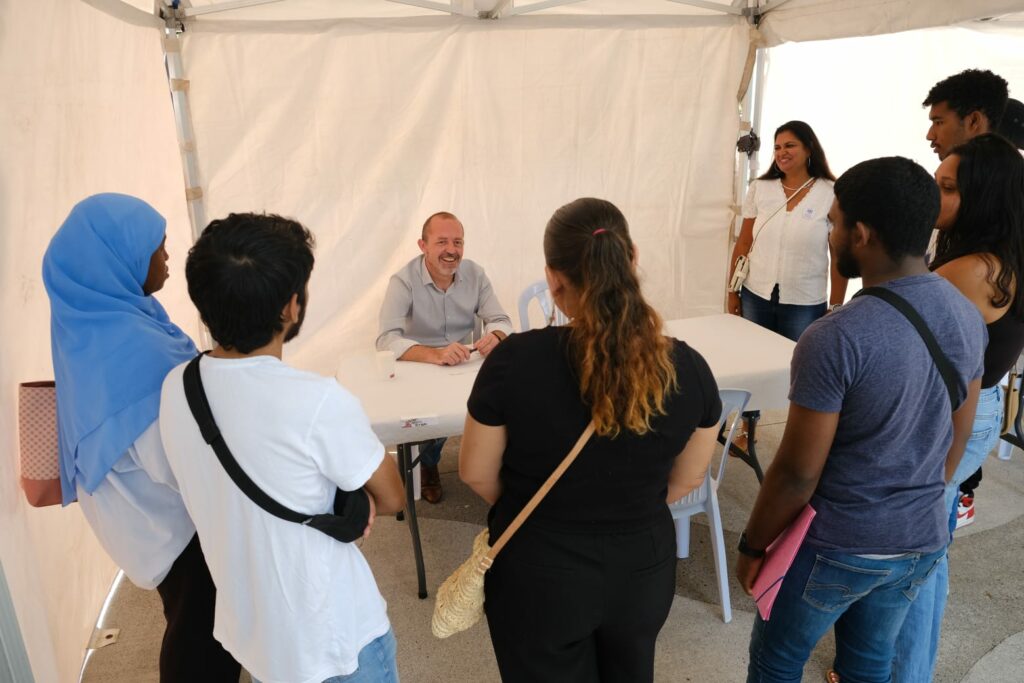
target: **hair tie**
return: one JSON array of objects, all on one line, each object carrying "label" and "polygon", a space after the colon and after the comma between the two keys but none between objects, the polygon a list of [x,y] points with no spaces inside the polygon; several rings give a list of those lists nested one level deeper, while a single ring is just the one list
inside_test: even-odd
[{"label": "hair tie", "polygon": [[592,232],[592,236],[596,236],[602,233],[607,232],[607,229],[603,228],[598,228],[600,229],[597,229]]}]

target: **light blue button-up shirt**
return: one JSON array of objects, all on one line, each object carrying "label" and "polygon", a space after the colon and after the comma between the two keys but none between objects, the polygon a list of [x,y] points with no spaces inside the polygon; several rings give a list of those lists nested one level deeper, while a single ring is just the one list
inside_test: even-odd
[{"label": "light blue button-up shirt", "polygon": [[434,284],[421,255],[415,258],[391,277],[380,313],[379,334],[376,341],[376,350],[391,350],[398,359],[412,346],[444,347],[454,342],[468,342],[475,325],[476,317],[484,322],[484,333],[499,331],[507,335],[512,334],[513,328],[509,316],[504,312],[482,267],[472,261],[463,259],[456,272],[452,285],[444,292]]}]

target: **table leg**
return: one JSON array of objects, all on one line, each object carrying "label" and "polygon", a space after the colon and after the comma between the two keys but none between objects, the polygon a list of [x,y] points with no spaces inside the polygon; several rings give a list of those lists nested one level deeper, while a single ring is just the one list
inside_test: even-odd
[{"label": "table leg", "polygon": [[[407,469],[405,461],[405,444],[399,444],[396,448],[396,462],[399,472],[401,480],[403,484],[403,489],[406,485],[406,471]],[[405,520],[405,513],[403,509],[396,514],[396,520],[400,522]]]},{"label": "table leg", "polygon": [[[760,418],[760,411],[745,411],[743,414],[743,420],[746,427],[747,437],[747,450],[740,449],[735,443],[730,445],[730,455],[738,458],[752,468],[759,483],[763,482],[764,475],[757,458],[755,441],[756,439],[756,425]],[[724,437],[720,435],[719,440],[724,443]]]},{"label": "table leg", "polygon": [[398,448],[399,468],[403,478],[406,496],[406,514],[412,539],[416,567],[418,587],[418,597],[423,600],[428,597],[426,586],[425,569],[415,504],[415,495],[413,483],[413,469],[418,462],[418,457],[414,457],[412,452],[413,444],[400,444]]}]

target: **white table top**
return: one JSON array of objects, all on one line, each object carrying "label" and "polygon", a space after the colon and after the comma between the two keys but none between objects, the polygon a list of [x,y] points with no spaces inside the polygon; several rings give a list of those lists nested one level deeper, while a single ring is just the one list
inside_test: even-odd
[{"label": "white table top", "polygon": [[[395,379],[385,380],[379,376],[373,351],[344,357],[338,365],[337,376],[340,383],[360,399],[374,431],[384,444],[395,444],[461,434],[465,420],[467,399],[482,361],[479,357],[461,365],[452,367],[398,361]],[[789,364],[795,343],[735,315],[718,315],[667,321],[665,328],[667,334],[684,340],[705,357],[720,387],[745,389],[753,393],[748,409],[783,409],[788,406]]]},{"label": "white table top", "polygon": [[735,315],[720,314],[716,315],[668,321],[665,326],[666,333],[684,341],[705,358],[720,388],[745,389],[752,394],[747,410],[788,409],[789,371],[795,342]]}]

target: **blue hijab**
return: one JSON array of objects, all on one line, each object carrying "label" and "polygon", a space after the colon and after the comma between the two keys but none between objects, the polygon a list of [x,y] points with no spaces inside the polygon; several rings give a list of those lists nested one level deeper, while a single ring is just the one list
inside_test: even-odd
[{"label": "blue hijab", "polygon": [[43,278],[51,306],[51,343],[56,384],[61,487],[65,506],[76,499],[76,482],[91,494],[123,454],[157,417],[162,383],[169,370],[196,355],[196,348],[184,332],[172,323],[157,299],[142,293],[152,255],[165,237],[165,218],[140,199],[119,194],[98,194],[77,204],[51,241],[43,260]]}]

